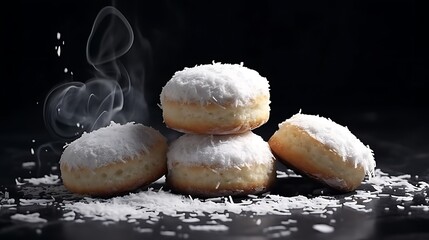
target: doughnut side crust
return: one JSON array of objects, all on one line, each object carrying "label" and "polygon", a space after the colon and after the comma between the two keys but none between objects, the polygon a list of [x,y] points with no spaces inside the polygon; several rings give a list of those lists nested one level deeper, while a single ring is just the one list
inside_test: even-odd
[{"label": "doughnut side crust", "polygon": [[268,142],[272,150],[279,160],[285,164],[291,166],[306,175],[341,191],[352,191],[360,185],[365,176],[365,171],[362,165],[356,165],[350,161],[346,161],[334,151],[311,136],[304,130],[297,126],[286,123],[281,126],[273,135]]},{"label": "doughnut side crust", "polygon": [[153,144],[147,153],[143,152],[136,157],[130,158],[124,158],[124,160],[99,167],[94,169],[85,167],[81,167],[77,168],[68,166],[66,162],[60,163],[61,175],[64,186],[70,191],[79,194],[84,194],[94,196],[111,196],[137,189],[139,187],[149,184],[163,176],[167,171],[166,159],[167,145],[165,139],[160,138]]},{"label": "doughnut side crust", "polygon": [[168,173],[166,180],[168,185],[174,190],[181,193],[204,197],[229,196],[237,196],[262,193],[268,191],[273,185],[275,181],[275,167],[274,162],[265,164],[256,164],[240,167],[221,168],[213,165],[192,165],[180,163],[180,160],[175,160],[173,167]]},{"label": "doughnut side crust", "polygon": [[268,96],[261,96],[245,106],[223,105],[217,103],[201,104],[197,102],[189,103],[174,101],[164,98],[162,107],[163,111],[163,118],[165,123],[168,127],[184,133],[207,134],[234,134],[246,132],[254,129],[264,124],[268,121],[270,113],[270,101]]}]

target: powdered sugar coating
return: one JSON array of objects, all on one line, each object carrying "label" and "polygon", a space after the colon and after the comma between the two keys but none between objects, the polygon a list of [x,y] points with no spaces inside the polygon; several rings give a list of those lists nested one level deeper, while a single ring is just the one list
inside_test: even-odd
[{"label": "powdered sugar coating", "polygon": [[242,167],[255,164],[266,164],[274,161],[274,157],[267,142],[266,142],[259,136],[250,131],[245,133],[236,135],[199,135],[187,134],[183,135],[171,144],[167,153],[167,162],[169,169],[171,169],[175,161],[192,165],[215,165],[221,168],[238,167]]},{"label": "powdered sugar coating", "polygon": [[150,147],[154,144],[156,139],[164,138],[158,131],[150,127],[145,126],[141,124],[137,124],[130,122],[123,125],[112,122],[109,126],[101,128],[89,133],[84,133],[82,136],[71,143],[65,146],[65,149],[60,159],[60,164],[65,164],[72,169],[81,167],[93,169],[113,163],[118,162],[123,162],[134,158],[144,153],[148,153]]},{"label": "powdered sugar coating", "polygon": [[251,101],[261,96],[269,96],[269,82],[256,71],[243,66],[243,64],[224,64],[215,62],[211,64],[199,65],[176,72],[173,77],[169,80],[163,88],[160,96],[161,106],[166,99],[174,101],[178,101],[187,103],[192,102],[197,102],[201,104],[215,103],[220,104],[231,104],[235,106],[245,106]]},{"label": "powdered sugar coating", "polygon": [[343,160],[352,162],[355,166],[359,165],[363,167],[367,175],[372,176],[376,165],[372,151],[369,146],[365,146],[355,135],[351,133],[349,129],[336,123],[330,119],[315,115],[311,115],[299,113],[279,124],[279,128],[284,124],[292,124],[306,131],[311,136],[341,156]]}]

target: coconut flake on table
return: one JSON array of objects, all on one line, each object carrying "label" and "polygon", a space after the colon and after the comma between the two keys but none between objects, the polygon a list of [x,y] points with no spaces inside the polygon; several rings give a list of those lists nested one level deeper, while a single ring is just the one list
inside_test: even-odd
[{"label": "coconut flake on table", "polygon": [[225,64],[213,62],[212,64],[199,65],[176,72],[173,76],[162,89],[160,96],[161,106],[166,99],[188,103],[191,102],[198,102],[202,104],[216,103],[219,104],[225,104],[237,106],[245,106],[251,101],[261,96],[269,96],[269,83],[267,79],[263,77],[256,71],[243,66],[243,64]]},{"label": "coconut flake on table", "polygon": [[[340,206],[339,201],[335,199],[319,197],[313,198],[308,198],[304,196],[288,197],[283,197],[275,195],[268,195],[263,199],[259,199],[247,204],[231,203],[228,199],[221,202],[216,202],[198,199],[194,199],[160,190],[147,189],[149,190],[104,200],[87,198],[83,201],[67,203],[64,205],[65,209],[71,210],[83,216],[97,220],[125,221],[128,219],[147,219],[153,221],[159,220],[159,213],[170,216],[179,216],[177,215],[184,212],[191,213],[198,213],[194,216],[203,216],[207,215],[211,220],[232,221],[228,216],[230,212],[238,214],[245,212],[252,212],[258,215],[272,214],[277,215],[288,215],[292,209],[301,209],[306,208],[306,211],[320,211],[321,209]],[[198,218],[183,218],[182,222],[197,222]],[[200,212],[204,214],[197,214]]]},{"label": "coconut flake on table", "polygon": [[421,191],[427,188],[429,188],[429,184],[427,182],[421,181],[417,182],[417,184],[413,184],[409,181],[407,180],[411,178],[411,175],[407,174],[405,174],[397,176],[393,176],[383,172],[379,169],[375,169],[375,176],[372,178],[366,181],[366,182],[371,184],[375,187],[377,191],[381,192],[384,188],[396,187],[403,188],[407,192],[414,192]]},{"label": "coconut flake on table", "polygon": [[344,161],[351,161],[355,166],[359,165],[363,167],[368,176],[373,176],[376,163],[374,159],[373,152],[369,146],[365,146],[348,128],[336,123],[330,119],[315,115],[303,114],[299,112],[283,122],[279,124],[279,128],[285,124],[290,124],[298,127],[306,131],[311,136],[334,151],[342,157]]},{"label": "coconut flake on table", "polygon": [[[22,180],[25,182],[27,182],[34,185],[38,185],[42,184],[49,185],[53,185],[57,184],[61,181],[58,175],[51,174],[49,175],[45,175],[44,177],[38,178],[27,178]],[[26,183],[21,182],[20,183],[18,179],[15,179],[15,181],[17,185],[22,185]]]},{"label": "coconut flake on table", "polygon": [[56,200],[52,198],[53,199],[19,199],[20,205],[21,206],[27,206],[34,205],[45,206],[54,202]]},{"label": "coconut flake on table", "polygon": [[[328,196],[308,197],[299,195],[290,197],[271,194],[255,195],[241,201],[236,199],[232,200],[228,197],[223,197],[208,199],[200,199],[176,194],[160,189],[151,188],[147,190],[107,199],[77,197],[73,195],[68,196],[66,191],[62,185],[35,185],[31,188],[30,184],[20,187],[18,191],[23,192],[25,196],[34,195],[36,199],[19,199],[20,205],[25,206],[33,204],[44,206],[61,200],[60,207],[64,212],[62,220],[66,221],[83,222],[90,220],[101,221],[106,224],[110,224],[121,221],[135,224],[139,223],[146,224],[157,224],[166,216],[172,217],[188,225],[197,226],[210,225],[214,227],[194,227],[194,231],[217,231],[213,229],[222,229],[223,223],[235,221],[231,214],[249,214],[255,218],[255,226],[262,225],[261,218],[255,216],[271,215],[284,216],[293,215],[296,209],[301,214],[306,214],[312,217],[321,219],[336,212],[340,209],[346,208],[363,213],[371,212],[372,203],[366,204],[365,200],[377,199],[386,196],[401,208],[397,199],[404,201],[412,201],[411,197],[428,189],[428,184],[422,181],[413,184],[406,175],[392,176],[377,169],[374,177],[370,180],[366,179],[363,184],[373,187],[375,191],[358,189],[354,194],[341,198],[336,198]],[[267,234],[271,237],[283,237],[294,231],[297,220],[289,219],[280,223],[288,227],[271,228]],[[429,212],[429,207],[425,205],[407,204],[407,210]],[[401,188],[406,192],[396,192],[395,195],[389,194],[390,190],[389,185],[395,189]],[[0,207],[7,207],[6,199],[2,199]],[[37,219],[40,215],[30,215],[26,217]],[[42,191],[48,199],[40,199]],[[336,219],[330,219],[329,223],[334,224]],[[13,218],[26,218],[18,215]],[[134,230],[139,231],[140,227]]]},{"label": "coconut flake on table", "polygon": [[25,222],[34,223],[45,223],[48,221],[45,219],[40,217],[40,213],[22,214],[17,213],[11,216],[12,221],[13,220],[16,220]]},{"label": "coconut flake on table", "polygon": [[277,178],[302,178],[302,176],[295,173],[293,170],[287,169],[285,173],[285,171],[277,170],[276,172]]},{"label": "coconut flake on table", "polygon": [[331,225],[321,224],[314,224],[313,227],[313,229],[318,231],[322,233],[332,233],[334,231],[334,227],[330,226]]},{"label": "coconut flake on table", "polygon": [[228,231],[229,227],[225,225],[189,225],[190,230],[197,231]]}]

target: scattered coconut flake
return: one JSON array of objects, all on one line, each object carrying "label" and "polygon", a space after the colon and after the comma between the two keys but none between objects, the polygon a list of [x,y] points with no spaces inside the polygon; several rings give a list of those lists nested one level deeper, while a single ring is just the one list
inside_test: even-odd
[{"label": "scattered coconut flake", "polygon": [[62,220],[68,221],[72,221],[75,220],[76,215],[75,212],[71,211],[70,212],[64,213],[63,216]]},{"label": "scattered coconut flake", "polygon": [[[62,221],[84,222],[89,220],[102,221],[102,224],[109,225],[120,221],[132,224],[157,224],[166,216],[173,217],[193,228],[197,231],[228,231],[227,226],[219,223],[233,221],[231,213],[239,215],[248,213],[254,220],[256,225],[261,225],[262,220],[255,216],[272,215],[285,216],[295,214],[296,209],[301,214],[310,216],[314,218],[324,219],[338,211],[345,208],[364,213],[371,212],[373,204],[366,204],[375,199],[386,197],[395,204],[398,210],[404,210],[403,202],[412,202],[416,194],[422,195],[424,200],[428,201],[426,192],[429,185],[423,181],[416,182],[408,175],[392,176],[376,168],[374,177],[363,182],[368,188],[356,190],[354,194],[347,194],[347,196],[306,196],[300,195],[288,197],[269,193],[258,195],[250,195],[246,198],[233,198],[229,196],[205,199],[193,198],[189,196],[178,195],[162,189],[160,185],[157,189],[151,188],[138,192],[111,198],[92,198],[73,195],[65,189],[56,175],[47,175],[41,178],[23,179],[17,178],[15,181],[19,191],[25,196],[35,196],[35,199],[19,199],[19,206],[37,205],[44,206],[59,202],[58,209],[64,211]],[[297,230],[296,226],[297,220],[289,219],[280,222],[281,226],[272,226],[263,229],[267,237],[277,238],[288,235]],[[419,204],[407,205],[412,212],[421,211],[429,212],[429,206]],[[163,236],[185,237],[190,236],[161,228]],[[0,199],[0,206],[12,208],[16,207],[8,195],[6,199]],[[325,224],[321,227],[316,224],[314,228],[318,231],[334,231],[333,227]],[[138,232],[149,232],[148,228],[133,228]],[[328,219],[329,224],[334,224],[336,219]],[[166,182],[163,176],[157,184]],[[403,214],[412,214],[411,211]],[[4,196],[9,194],[6,190]],[[13,218],[23,217],[18,215]],[[202,223],[197,225],[191,223]]]},{"label": "scattered coconut flake", "polygon": [[330,226],[331,225],[321,224],[315,224],[313,225],[313,229],[314,229],[322,233],[332,233],[334,231],[334,227]]},{"label": "scattered coconut flake", "polygon": [[181,220],[183,221],[181,222],[189,223],[200,222],[200,219],[198,218],[186,218]]},{"label": "scattered coconut flake", "polygon": [[268,235],[268,238],[279,238],[289,236],[291,233],[292,232],[287,230],[285,231],[281,231],[277,233],[273,233]]},{"label": "scattered coconut flake", "polygon": [[273,226],[267,227],[263,229],[263,232],[276,231],[280,230],[284,230],[287,228],[284,226],[279,225],[281,226]]},{"label": "scattered coconut flake", "polygon": [[25,222],[34,223],[46,223],[47,221],[46,219],[40,218],[40,213],[35,212],[37,213],[25,214],[18,214],[20,213],[15,214],[10,217],[11,219]]},{"label": "scattered coconut flake", "polygon": [[189,225],[190,230],[197,231],[228,231],[229,228],[225,225]]},{"label": "scattered coconut flake", "polygon": [[293,223],[297,223],[297,220],[291,219],[289,219],[285,221],[281,221],[281,224],[287,225]]},{"label": "scattered coconut flake", "polygon": [[140,233],[152,233],[153,231],[153,229],[149,228],[145,228],[137,227],[135,228],[134,229],[134,230]]},{"label": "scattered coconut flake", "polygon": [[384,188],[390,188],[395,187],[403,189],[408,192],[414,192],[421,191],[426,188],[428,188],[429,184],[425,182],[421,181],[416,185],[414,185],[407,180],[411,178],[411,175],[407,174],[396,176],[392,176],[388,174],[383,172],[379,169],[375,169],[375,176],[372,178],[366,181],[366,182],[380,187],[379,191],[381,191],[383,187]]},{"label": "scattered coconut flake", "polygon": [[159,184],[164,184],[166,181],[165,175],[159,178],[159,179],[154,182],[154,183]]},{"label": "scattered coconut flake", "polygon": [[423,205],[411,205],[410,208],[413,209],[419,209],[425,211],[429,211],[429,206]]},{"label": "scattered coconut flake", "polygon": [[24,181],[28,182],[34,185],[45,184],[49,185],[53,185],[59,183],[60,181],[60,179],[58,175],[55,175],[51,174],[49,175],[45,175],[44,177],[40,178],[32,178],[24,179]]},{"label": "scattered coconut flake", "polygon": [[175,236],[176,234],[176,232],[172,231],[160,231],[160,235],[167,236]]},{"label": "scattered coconut flake", "polygon": [[20,204],[21,206],[38,205],[46,205],[50,203],[54,202],[54,199],[19,199]]}]

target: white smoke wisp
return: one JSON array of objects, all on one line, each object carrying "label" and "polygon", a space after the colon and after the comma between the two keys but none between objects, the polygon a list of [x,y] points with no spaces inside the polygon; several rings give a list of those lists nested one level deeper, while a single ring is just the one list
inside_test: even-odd
[{"label": "white smoke wisp", "polygon": [[111,5],[100,10],[94,21],[90,35],[87,42],[86,53],[87,61],[93,69],[94,77],[84,82],[74,81],[64,83],[52,89],[46,97],[44,107],[44,118],[46,127],[54,134],[65,139],[70,139],[78,137],[84,132],[89,132],[108,125],[112,121],[123,123],[131,121],[138,122],[144,122],[148,117],[147,105],[144,95],[144,85],[146,69],[151,52],[149,42],[140,34],[135,37],[132,27],[123,14]]}]

